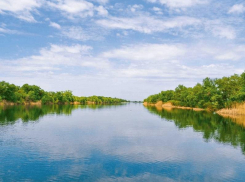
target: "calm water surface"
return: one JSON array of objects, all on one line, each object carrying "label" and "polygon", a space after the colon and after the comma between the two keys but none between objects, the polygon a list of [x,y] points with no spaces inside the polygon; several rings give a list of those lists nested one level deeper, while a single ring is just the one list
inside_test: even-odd
[{"label": "calm water surface", "polygon": [[126,104],[114,106],[55,106],[29,107],[20,106],[0,108],[0,181],[103,181],[107,182],[114,181],[233,181],[245,181],[245,129],[236,123],[212,113],[177,110],[165,111],[150,107],[146,108],[140,104]]}]

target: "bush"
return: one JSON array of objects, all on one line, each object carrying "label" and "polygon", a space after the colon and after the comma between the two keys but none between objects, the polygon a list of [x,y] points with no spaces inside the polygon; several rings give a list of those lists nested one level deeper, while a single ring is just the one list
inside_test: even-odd
[{"label": "bush", "polygon": [[46,96],[43,96],[42,100],[41,100],[43,104],[55,103],[54,102],[54,101],[52,97],[48,95],[44,95]]}]

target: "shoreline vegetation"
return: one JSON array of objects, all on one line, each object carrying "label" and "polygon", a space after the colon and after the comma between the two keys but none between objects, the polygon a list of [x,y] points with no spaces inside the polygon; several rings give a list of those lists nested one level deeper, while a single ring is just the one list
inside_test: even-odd
[{"label": "shoreline vegetation", "polygon": [[168,110],[172,108],[185,109],[197,111],[207,110],[208,111],[214,111],[220,115],[227,117],[236,118],[239,116],[245,116],[245,72],[240,75],[236,74],[229,77],[225,77],[217,79],[205,78],[202,83],[198,83],[193,87],[186,87],[183,85],[179,85],[175,90],[171,90],[163,91],[157,94],[149,96],[148,98],[144,99],[144,106],[154,106],[160,109],[161,108]]},{"label": "shoreline vegetation", "polygon": [[172,102],[163,103],[162,101],[158,101],[156,104],[144,102],[143,105],[146,106],[154,106],[158,109],[161,109],[170,110],[174,108],[179,109],[191,110],[198,111],[203,111],[208,109],[196,108],[188,107],[180,106],[176,106],[171,103]]},{"label": "shoreline vegetation", "polygon": [[[222,109],[215,112],[216,113],[224,118],[230,119],[232,121],[237,124],[243,126],[241,127],[245,127],[245,116],[244,111],[245,107],[245,103],[241,104],[237,104],[232,107],[234,108],[226,109]],[[147,109],[152,108],[154,108],[159,112],[165,111],[170,112],[174,111],[174,109],[181,110],[185,110],[197,112],[198,111],[200,112],[205,111],[208,113],[212,113],[211,110],[198,108],[184,107],[178,106],[174,106],[170,103],[162,103],[160,100],[159,102],[155,104],[144,102],[143,104]]]},{"label": "shoreline vegetation", "polygon": [[127,100],[116,98],[98,96],[82,97],[74,96],[70,90],[64,91],[53,92],[49,92],[45,91],[38,86],[25,84],[22,86],[17,86],[4,81],[0,82],[0,105],[40,105],[45,104],[43,105],[58,104],[69,104],[73,105],[88,104],[88,105],[93,104],[116,104],[125,102],[129,102]]}]

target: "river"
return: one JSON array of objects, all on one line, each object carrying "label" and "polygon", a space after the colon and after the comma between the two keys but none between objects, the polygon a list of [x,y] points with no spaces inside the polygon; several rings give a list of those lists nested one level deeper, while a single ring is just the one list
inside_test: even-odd
[{"label": "river", "polygon": [[243,126],[236,123],[229,119],[224,118],[214,113],[175,109],[169,110],[158,110],[154,107],[145,107],[141,104],[123,104],[121,105],[106,105],[74,106],[70,105],[34,106],[30,107],[22,106],[1,107],[0,113],[0,181],[102,181],[106,182],[115,181],[211,181],[245,181],[245,130]]}]

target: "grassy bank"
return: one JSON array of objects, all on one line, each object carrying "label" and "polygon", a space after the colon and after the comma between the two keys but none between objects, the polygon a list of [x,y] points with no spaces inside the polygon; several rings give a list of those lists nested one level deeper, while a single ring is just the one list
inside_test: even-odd
[{"label": "grassy bank", "polygon": [[32,106],[49,105],[54,105],[52,104],[61,105],[90,105],[103,104],[101,105],[106,104],[115,104],[124,103],[122,102],[107,103],[99,102],[100,103],[88,101],[84,102],[76,102],[78,101],[72,102],[62,102],[52,103],[54,102],[46,103],[42,103],[42,101],[41,100],[36,102],[24,102],[20,103],[16,102],[9,102],[4,100],[0,102],[0,106],[12,106],[19,105]]},{"label": "grassy bank", "polygon": [[238,116],[245,115],[245,103],[235,103],[229,108],[224,108],[220,110],[217,111],[218,114],[222,115],[226,116],[224,115],[231,116]]},{"label": "grassy bank", "polygon": [[173,105],[171,102],[163,103],[162,101],[158,101],[158,102],[154,104],[155,103],[150,103],[144,102],[143,105],[146,106],[155,106],[158,110],[162,108],[163,109],[167,110],[171,110],[172,108],[183,109],[188,110],[201,111],[206,110],[208,109],[196,108],[191,107],[177,106]]}]

